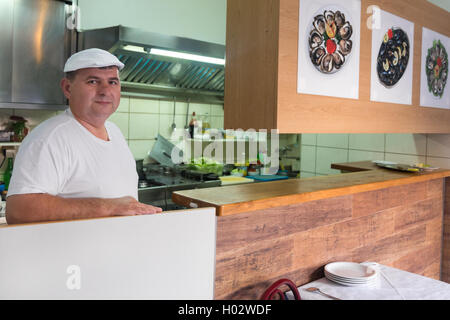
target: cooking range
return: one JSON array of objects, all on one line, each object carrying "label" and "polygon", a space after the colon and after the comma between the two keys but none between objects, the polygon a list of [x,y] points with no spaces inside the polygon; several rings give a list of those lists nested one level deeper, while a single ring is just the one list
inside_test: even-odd
[{"label": "cooking range", "polygon": [[160,207],[164,210],[173,210],[186,208],[175,204],[172,200],[172,192],[182,190],[213,187],[220,186],[221,182],[217,175],[190,170],[183,166],[170,167],[159,164],[146,164],[138,172],[139,176],[138,189],[138,197],[140,202]]}]

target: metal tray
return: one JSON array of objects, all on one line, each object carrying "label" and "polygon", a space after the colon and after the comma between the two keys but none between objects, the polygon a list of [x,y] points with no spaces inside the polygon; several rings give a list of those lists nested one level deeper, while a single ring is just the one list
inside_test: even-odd
[{"label": "metal tray", "polygon": [[376,163],[377,166],[393,170],[407,172],[419,172],[422,171],[418,168],[405,164],[392,164],[380,163]]},{"label": "metal tray", "polygon": [[177,165],[172,161],[171,155],[174,148],[178,149],[177,150],[182,158],[183,152],[169,141],[159,134],[158,135],[155,144],[152,149],[149,153],[149,156],[160,163],[161,165],[173,168]]}]

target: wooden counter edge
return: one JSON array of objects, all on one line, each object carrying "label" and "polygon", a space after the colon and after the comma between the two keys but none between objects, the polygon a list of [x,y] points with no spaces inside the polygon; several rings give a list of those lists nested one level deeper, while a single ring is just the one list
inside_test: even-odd
[{"label": "wooden counter edge", "polygon": [[[243,202],[225,204],[221,205],[198,199],[194,199],[183,196],[181,191],[172,193],[172,200],[176,203],[188,207],[192,205],[200,207],[216,207],[216,216],[224,216],[246,212],[279,207],[281,202],[283,206],[341,196],[376,190],[386,188],[437,179],[448,177],[450,176],[450,170],[442,170],[435,172],[428,172],[424,174],[408,176],[404,176],[388,180],[353,185],[319,190],[308,192],[280,196]],[[366,172],[372,170],[365,168],[360,168],[354,172],[344,174],[351,175]],[[329,176],[313,177],[304,179],[325,179]],[[373,170],[387,170],[377,168]]]}]

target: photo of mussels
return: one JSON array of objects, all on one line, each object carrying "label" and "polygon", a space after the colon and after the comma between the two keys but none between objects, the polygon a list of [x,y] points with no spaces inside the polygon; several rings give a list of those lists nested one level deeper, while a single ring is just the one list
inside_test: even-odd
[{"label": "photo of mussels", "polygon": [[379,52],[377,60],[377,71],[380,82],[387,87],[392,87],[401,79],[408,65],[410,50],[409,40],[407,34],[400,28],[391,27],[385,34]]},{"label": "photo of mussels", "polygon": [[352,42],[351,38],[353,31],[351,23],[346,20],[344,13],[338,10],[336,11],[326,10],[321,14],[315,16],[312,24],[313,28],[310,31],[308,40],[309,44],[309,52],[312,63],[319,71],[325,74],[331,74],[340,70],[345,63],[352,49]]},{"label": "photo of mussels", "polygon": [[427,54],[425,70],[427,79],[428,88],[431,93],[436,97],[442,98],[447,80],[448,72],[448,57],[447,52],[445,48],[439,40],[435,40],[432,47],[428,49],[428,54]]}]

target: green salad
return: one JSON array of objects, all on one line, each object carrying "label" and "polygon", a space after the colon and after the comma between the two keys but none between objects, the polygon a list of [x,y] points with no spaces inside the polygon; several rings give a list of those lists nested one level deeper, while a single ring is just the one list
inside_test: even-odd
[{"label": "green salad", "polygon": [[201,171],[207,173],[214,173],[220,176],[221,175],[223,174],[223,164],[216,161],[215,160],[203,157],[202,157],[191,160],[188,166],[188,169],[193,170]]}]

